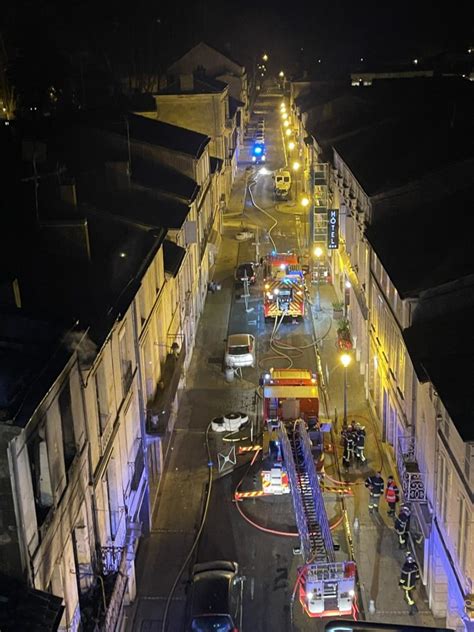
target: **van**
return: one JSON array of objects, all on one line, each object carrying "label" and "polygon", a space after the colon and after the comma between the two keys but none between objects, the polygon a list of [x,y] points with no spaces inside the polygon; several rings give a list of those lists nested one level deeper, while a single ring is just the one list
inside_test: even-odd
[{"label": "van", "polygon": [[285,170],[280,170],[275,173],[274,178],[274,191],[276,199],[284,200],[288,198],[289,193],[291,186],[291,175],[289,171]]}]

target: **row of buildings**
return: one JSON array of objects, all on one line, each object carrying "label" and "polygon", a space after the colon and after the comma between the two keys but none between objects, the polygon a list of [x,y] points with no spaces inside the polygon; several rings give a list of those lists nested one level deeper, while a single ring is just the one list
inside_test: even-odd
[{"label": "row of buildings", "polygon": [[[366,393],[402,482],[404,499],[412,505],[412,531],[419,535],[412,541],[434,616],[445,618],[447,627],[459,630],[474,630],[474,407],[472,393],[474,354],[472,318],[474,311],[474,264],[470,254],[472,238],[468,228],[474,197],[472,178],[474,164],[472,114],[474,102],[474,84],[462,78],[393,77],[382,79],[371,75],[371,82],[339,83],[303,81],[291,83],[292,127],[306,166],[305,186],[312,199],[311,217],[312,243],[324,244],[337,294],[347,313],[356,358],[365,382]],[[339,234],[328,235],[328,218],[334,221]]]},{"label": "row of buildings", "polygon": [[140,536],[148,530],[182,389],[220,238],[223,214],[235,176],[241,133],[248,111],[246,70],[203,43],[169,69],[168,85],[126,110],[112,107],[101,111],[83,111],[31,121],[13,120],[1,130],[3,155],[9,159],[2,173],[3,206],[0,259],[0,590],[2,597],[0,627],[14,624],[15,629],[119,630],[124,605],[135,599],[135,556]]}]

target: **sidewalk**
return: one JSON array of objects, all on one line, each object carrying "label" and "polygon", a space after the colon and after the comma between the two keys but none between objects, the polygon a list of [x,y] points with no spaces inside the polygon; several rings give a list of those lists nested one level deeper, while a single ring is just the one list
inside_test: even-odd
[{"label": "sidewalk", "polygon": [[[380,469],[385,482],[390,474],[399,478],[378,433],[379,423],[373,416],[366,399],[363,377],[360,373],[360,364],[354,361],[347,369],[347,415],[349,423],[354,420],[364,426],[367,432],[365,453],[368,461],[363,465],[354,464],[343,478],[353,484],[354,496],[346,499],[363,601],[363,608],[366,620],[443,627],[444,622],[436,621],[429,610],[426,593],[420,581],[415,592],[415,598],[419,611],[418,615],[408,616],[409,608],[403,597],[403,593],[398,584],[406,550],[398,549],[398,540],[393,527],[393,520],[387,516],[387,503],[381,498],[379,513],[368,514],[368,492],[364,484],[365,478]],[[318,315],[313,310],[317,335],[322,337],[320,345],[320,354],[329,397],[329,412],[332,418],[337,409],[338,421],[335,428],[338,438],[342,427],[344,384],[342,367],[339,360],[340,352],[336,347],[336,333],[337,321],[332,320],[332,301],[337,299],[332,285],[320,285],[321,311]],[[330,477],[338,478],[333,461],[328,460],[326,470]],[[372,599],[375,606],[375,614],[369,614],[369,603]],[[342,449],[337,445],[337,457],[341,463]],[[356,517],[359,523],[358,529],[353,523]],[[315,296],[315,288],[311,288],[311,294]]]}]

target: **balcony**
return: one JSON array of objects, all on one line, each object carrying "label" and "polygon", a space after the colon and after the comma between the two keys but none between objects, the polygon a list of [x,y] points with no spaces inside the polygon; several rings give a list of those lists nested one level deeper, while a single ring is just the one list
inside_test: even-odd
[{"label": "balcony", "polygon": [[131,475],[130,482],[130,489],[133,491],[137,491],[143,474],[144,468],[144,458],[143,445],[141,440],[139,440],[137,450],[136,456],[134,461],[128,463],[130,470]]},{"label": "balcony", "polygon": [[125,396],[128,392],[131,386],[133,380],[133,376],[132,363],[130,360],[122,360],[122,379],[123,395]]},{"label": "balcony", "polygon": [[420,471],[416,458],[416,451],[415,438],[408,435],[398,437],[397,464],[400,475],[404,499],[405,502],[410,502],[420,503],[427,502],[425,478],[425,474]]},{"label": "balcony", "polygon": [[147,406],[147,433],[154,435],[165,435],[171,413],[172,403],[175,397],[180,380],[186,354],[185,338],[183,336],[180,342],[180,346],[179,353],[168,353],[163,369],[161,378],[162,388],[158,387],[154,400]]}]

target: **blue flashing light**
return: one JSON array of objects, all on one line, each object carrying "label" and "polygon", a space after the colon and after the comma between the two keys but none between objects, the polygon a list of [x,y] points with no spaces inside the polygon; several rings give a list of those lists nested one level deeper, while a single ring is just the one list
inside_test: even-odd
[{"label": "blue flashing light", "polygon": [[262,148],[260,146],[256,146],[254,149],[254,153],[259,154],[263,153],[262,152]]}]

